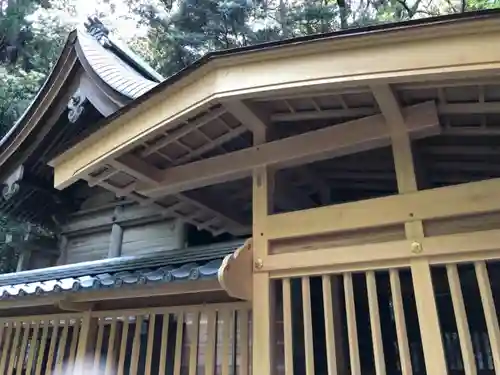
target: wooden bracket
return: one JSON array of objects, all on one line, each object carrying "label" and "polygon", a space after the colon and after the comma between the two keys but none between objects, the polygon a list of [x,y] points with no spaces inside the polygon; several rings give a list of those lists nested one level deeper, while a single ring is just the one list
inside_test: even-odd
[{"label": "wooden bracket", "polygon": [[250,238],[239,248],[232,254],[227,255],[223,261],[218,273],[218,279],[221,286],[230,296],[245,300],[252,300],[252,286],[253,264],[253,240]]}]

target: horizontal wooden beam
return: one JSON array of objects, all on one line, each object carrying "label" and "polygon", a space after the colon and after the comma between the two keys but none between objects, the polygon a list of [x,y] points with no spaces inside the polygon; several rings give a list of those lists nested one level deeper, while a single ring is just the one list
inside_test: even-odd
[{"label": "horizontal wooden beam", "polygon": [[[238,179],[249,176],[253,168],[264,165],[280,168],[289,167],[315,161],[359,152],[390,145],[390,136],[386,122],[382,114],[368,117],[329,127],[222,155],[165,170],[155,176],[155,180],[160,181],[156,187],[142,189],[139,193],[151,197],[158,197],[205,186]],[[418,138],[438,134],[440,130],[439,121],[434,103],[424,103],[404,109],[405,118],[411,137]]]},{"label": "horizontal wooden beam", "polygon": [[497,74],[500,68],[500,34],[497,19],[484,19],[448,22],[419,27],[401,27],[388,31],[336,37],[308,43],[301,43],[262,49],[258,51],[224,55],[212,59],[201,67],[192,71],[181,79],[163,86],[152,96],[132,108],[51,162],[54,167],[55,186],[61,189],[91,173],[108,160],[124,153],[185,121],[216,103],[225,100],[305,93],[350,89],[378,82],[389,83],[462,79]]},{"label": "horizontal wooden beam", "polygon": [[[66,301],[62,303],[82,304],[92,302],[115,300],[165,296],[165,297],[189,294],[194,293],[206,293],[224,290],[218,280],[196,280],[184,283],[166,283],[139,285],[127,288],[119,288],[84,291],[75,293],[53,294],[46,296],[28,296],[4,300],[0,300],[0,310],[7,310],[17,308],[31,308],[38,306],[58,305],[60,301]],[[0,316],[0,322],[5,318]]]},{"label": "horizontal wooden beam", "polygon": [[417,220],[425,220],[500,211],[500,178],[433,189],[355,202],[317,208],[308,210],[272,215],[267,217],[266,229],[268,238],[275,240],[315,235],[373,227],[379,227]]},{"label": "horizontal wooden beam", "polygon": [[307,274],[321,274],[335,272],[348,272],[372,269],[383,269],[408,266],[411,259],[426,257],[431,264],[440,264],[446,262],[461,262],[474,260],[478,258],[483,259],[499,258],[500,229],[472,232],[422,238],[419,242],[420,248],[418,252],[411,250],[416,248],[414,241],[408,240],[393,241],[378,243],[317,249],[298,252],[269,255],[263,261],[263,266],[253,272],[269,272],[272,277],[290,277]]},{"label": "horizontal wooden beam", "polygon": [[[329,119],[367,116],[375,114],[379,112],[375,107],[360,107],[358,108],[344,108],[321,110],[316,110],[312,109],[303,111],[298,111],[291,113],[276,113],[270,116],[271,122],[289,122],[322,119]],[[481,103],[477,103],[443,103],[438,105],[438,112],[443,115],[452,114],[500,114],[500,102],[491,102]],[[307,96],[302,99],[307,99]]]}]

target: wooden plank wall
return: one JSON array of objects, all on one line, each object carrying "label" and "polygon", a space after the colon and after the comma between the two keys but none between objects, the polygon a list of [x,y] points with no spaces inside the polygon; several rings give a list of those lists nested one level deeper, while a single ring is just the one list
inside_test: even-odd
[{"label": "wooden plank wall", "polygon": [[122,248],[122,256],[133,255],[143,255],[155,252],[176,249],[180,248],[184,246],[184,235],[183,231],[184,225],[176,221],[161,221],[142,225],[132,226],[124,228]]},{"label": "wooden plank wall", "polygon": [[71,215],[69,219],[62,227],[62,234],[66,239],[57,264],[66,264],[103,259],[109,256],[112,226],[117,225],[121,226],[123,230],[121,249],[121,256],[149,254],[154,252],[165,251],[185,247],[185,227],[183,223],[177,220],[163,218],[158,211],[152,207],[145,207],[137,205],[125,204],[118,211],[114,205],[92,197],[83,205],[84,209]]}]

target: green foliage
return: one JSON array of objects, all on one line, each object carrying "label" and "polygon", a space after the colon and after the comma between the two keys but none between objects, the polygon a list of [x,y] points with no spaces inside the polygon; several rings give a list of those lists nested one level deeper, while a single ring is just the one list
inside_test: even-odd
[{"label": "green foliage", "polygon": [[342,28],[359,27],[380,23],[401,21],[418,18],[475,10],[497,8],[500,4],[500,0],[362,0],[354,2],[350,0],[171,0],[146,1],[142,0],[127,0],[129,6],[135,14],[139,15],[142,23],[148,26],[148,35],[133,42],[153,67],[166,76],[170,76],[210,51],[244,46],[267,41],[334,31]]}]

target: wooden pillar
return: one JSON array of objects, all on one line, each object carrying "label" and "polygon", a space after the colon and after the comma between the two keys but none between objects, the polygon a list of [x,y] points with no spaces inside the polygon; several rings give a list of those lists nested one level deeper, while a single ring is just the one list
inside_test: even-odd
[{"label": "wooden pillar", "polygon": [[16,268],[16,272],[20,272],[28,269],[28,267],[31,255],[31,251],[29,250],[22,250],[18,259],[18,260]]},{"label": "wooden pillar", "polygon": [[[111,231],[109,248],[108,253],[108,258],[120,257],[121,253],[123,238],[123,229],[120,224],[114,222]],[[122,211],[122,206],[117,206],[114,212],[113,218],[115,221]]]},{"label": "wooden pillar", "polygon": [[67,254],[68,248],[68,239],[66,235],[60,235],[58,246],[59,250],[59,257],[57,261],[57,265],[62,265],[67,264],[67,260],[68,252]]},{"label": "wooden pillar", "polygon": [[93,363],[93,356],[90,354],[93,353],[95,343],[96,335],[98,324],[98,319],[93,317],[90,311],[88,311],[83,314],[79,336],[78,345],[75,364],[75,375],[87,375],[85,370],[88,370],[85,365],[89,363]]},{"label": "wooden pillar", "polygon": [[[447,374],[446,364],[441,332],[430,267],[428,259],[420,255],[426,251],[422,248],[421,241],[425,235],[422,220],[409,220],[405,225],[406,238],[412,241],[408,249],[409,255],[416,254],[420,256],[410,261],[418,317],[427,374]],[[389,85],[372,86],[375,98],[390,128],[394,161],[399,193],[416,192],[418,188],[414,161],[411,144],[404,118],[396,98]]]},{"label": "wooden pillar", "polygon": [[[275,298],[269,272],[258,272],[269,253],[269,242],[266,230],[266,217],[273,211],[274,172],[266,166],[260,166],[253,171],[253,252],[254,265],[252,307],[253,311],[253,332],[252,371],[253,375],[272,375],[275,369],[274,362],[274,351],[277,343],[274,337],[275,308],[274,304]],[[254,130],[254,144],[260,144],[265,142],[267,129]]]}]

